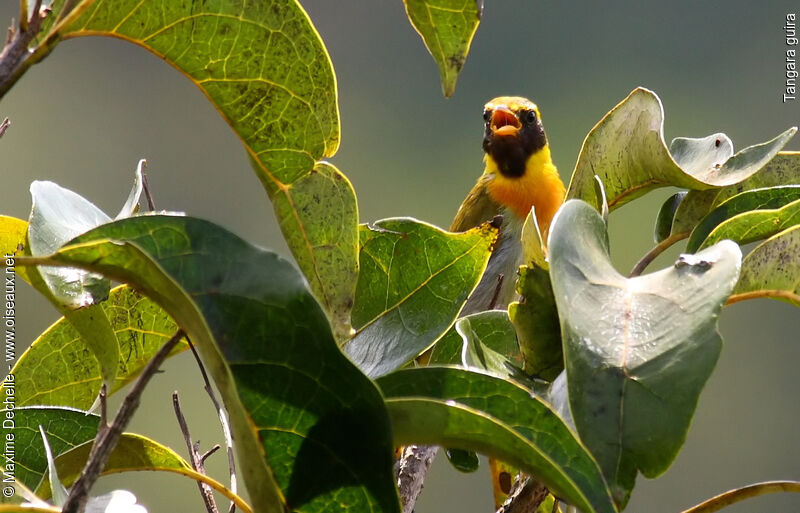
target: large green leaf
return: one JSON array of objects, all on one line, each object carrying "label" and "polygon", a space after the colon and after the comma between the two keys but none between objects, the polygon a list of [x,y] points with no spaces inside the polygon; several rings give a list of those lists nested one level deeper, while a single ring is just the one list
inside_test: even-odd
[{"label": "large green leaf", "polygon": [[703,191],[694,190],[688,192],[678,206],[671,222],[671,234],[687,236],[706,215],[724,201],[742,192],[753,189],[794,184],[800,184],[800,152],[780,152],[757,172],[745,180],[729,186]]},{"label": "large green leaf", "polygon": [[760,297],[767,297],[784,300],[800,307],[800,241],[800,226],[796,225],[766,240],[750,252],[743,261],[741,274],[730,300],[731,302]]},{"label": "large green leaf", "polygon": [[407,14],[411,23],[421,37],[439,67],[444,97],[450,97],[454,92],[458,76],[467,58],[472,40],[480,22],[483,8],[483,0],[404,0]]},{"label": "large green leaf", "polygon": [[[88,409],[96,398],[102,382],[99,364],[92,356],[87,344],[70,322],[62,318],[40,335],[18,360],[12,371],[16,379],[15,393],[17,406],[34,405],[49,405]],[[121,286],[112,290],[108,300],[100,305],[108,319],[119,343],[118,371],[110,392],[115,392],[136,377],[162,345],[175,333],[177,326],[167,313],[153,302],[127,286]],[[188,349],[188,344],[182,340],[172,354]]]},{"label": "large green leaf", "polygon": [[497,230],[488,223],[462,233],[449,233],[427,224],[411,219],[388,219],[361,228],[360,270],[352,319],[357,334],[344,347],[346,352],[368,376],[374,377],[385,374],[412,360],[439,339],[454,322],[464,303],[482,275],[490,255],[490,250],[497,236]]},{"label": "large green leaf", "polygon": [[173,316],[198,348],[223,397],[230,416],[240,469],[256,511],[400,510],[393,479],[393,450],[388,416],[378,389],[340,352],[324,314],[293,266],[274,254],[255,247],[212,223],[185,217],[145,216],[114,222],[87,233],[46,261],[84,268],[138,286]]},{"label": "large green leaf", "polygon": [[[342,174],[330,165],[317,162],[322,158],[332,156],[338,148],[340,135],[336,81],[328,53],[305,11],[296,0],[260,0],[256,1],[220,0],[209,2],[165,2],[161,0],[98,0],[82,2],[54,31],[64,38],[101,35],[115,37],[140,45],[177,68],[202,90],[243,142],[271,199],[290,248],[341,339],[349,332],[349,312],[358,265],[356,241],[358,223],[354,192]],[[64,2],[56,2],[51,19],[58,15]],[[340,228],[339,237],[332,237],[332,228]],[[318,176],[308,176],[317,167]]]},{"label": "large green leaf", "polygon": [[566,197],[581,199],[590,203],[599,209],[602,205],[594,190],[594,175],[599,176],[605,188],[609,208],[614,209],[658,187],[669,186],[700,190],[731,185],[748,178],[768,163],[796,132],[796,128],[791,128],[770,141],[746,148],[734,155],[729,139],[723,134],[716,134],[700,139],[679,139],[673,144],[672,153],[668,150],[663,137],[663,109],[659,98],[652,92],[643,88],[637,88],[601,120],[585,138]]},{"label": "large green leaf", "polygon": [[[103,468],[102,475],[131,471],[154,471],[167,469],[182,470],[191,470],[189,463],[171,449],[140,435],[129,433],[123,433]],[[84,467],[94,441],[90,440],[63,453],[55,459],[56,467],[62,483],[68,487],[76,481]],[[36,491],[37,496],[46,499],[50,497],[50,487],[47,480],[42,480]]]},{"label": "large green leaf", "polygon": [[766,238],[800,222],[800,184],[759,189],[749,190],[730,198],[722,203],[705,217],[692,232],[687,244],[687,252],[693,252],[727,238],[741,244],[745,244]]},{"label": "large green leaf", "polygon": [[566,203],[554,221],[549,240],[552,283],[561,322],[570,409],[578,432],[599,463],[619,505],[626,503],[639,469],[646,477],[655,477],[667,469],[683,444],[699,395],[719,356],[722,341],[716,327],[718,314],[733,289],[739,273],[741,253],[735,242],[724,241],[695,255],[684,255],[672,267],[644,276],[626,279],[615,270],[610,262],[606,225],[596,210],[582,201],[573,200]]},{"label": "large green leaf", "polygon": [[517,466],[541,480],[557,495],[585,512],[616,512],[608,489],[597,464],[577,437],[548,405],[524,388],[506,380],[472,371],[450,368],[429,367],[398,371],[378,379],[391,415],[396,444],[417,443],[434,444],[479,451]]}]

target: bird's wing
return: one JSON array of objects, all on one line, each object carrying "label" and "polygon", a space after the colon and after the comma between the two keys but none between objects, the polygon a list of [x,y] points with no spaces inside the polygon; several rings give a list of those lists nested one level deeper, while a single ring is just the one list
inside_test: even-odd
[{"label": "bird's wing", "polygon": [[481,176],[476,184],[469,193],[459,209],[450,227],[450,231],[457,232],[461,232],[477,226],[484,222],[492,220],[496,215],[500,214],[500,206],[489,196],[488,189],[488,181],[493,178],[489,175],[485,174]]}]

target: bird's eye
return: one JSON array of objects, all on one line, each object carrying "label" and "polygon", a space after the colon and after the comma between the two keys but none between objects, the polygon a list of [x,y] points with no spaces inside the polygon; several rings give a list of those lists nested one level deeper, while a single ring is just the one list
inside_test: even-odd
[{"label": "bird's eye", "polygon": [[486,109],[483,113],[483,118],[485,122],[489,122],[491,120],[492,114],[490,110]]},{"label": "bird's eye", "polygon": [[536,112],[533,110],[528,110],[521,116],[525,122],[530,123],[532,123],[536,121]]}]

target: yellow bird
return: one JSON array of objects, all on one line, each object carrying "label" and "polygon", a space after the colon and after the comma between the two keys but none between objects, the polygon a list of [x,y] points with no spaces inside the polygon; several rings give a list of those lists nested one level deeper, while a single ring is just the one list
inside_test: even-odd
[{"label": "yellow bird", "polygon": [[485,125],[483,142],[485,170],[460,207],[451,226],[451,231],[465,231],[499,215],[504,216],[499,238],[480,283],[468,300],[460,315],[464,315],[494,308],[504,308],[513,299],[517,268],[522,264],[521,230],[527,216],[534,207],[542,234],[545,239],[553,216],[564,201],[565,187],[553,163],[538,107],[525,97],[504,97],[494,98],[485,105],[483,117]]}]

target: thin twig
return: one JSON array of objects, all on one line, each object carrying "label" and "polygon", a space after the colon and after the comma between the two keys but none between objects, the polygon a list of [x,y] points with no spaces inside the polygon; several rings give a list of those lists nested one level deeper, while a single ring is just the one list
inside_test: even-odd
[{"label": "thin twig", "polygon": [[413,513],[417,498],[422,490],[425,477],[426,476],[439,449],[439,446],[424,446],[410,445],[405,448],[397,465],[397,479],[403,513]]},{"label": "thin twig", "polygon": [[630,273],[628,277],[630,278],[638,276],[644,271],[651,262],[667,249],[677,242],[689,236],[689,233],[677,233],[671,235],[659,243],[640,259]]},{"label": "thin twig", "polygon": [[[190,348],[194,356],[204,382],[204,388],[209,396],[216,410],[223,430],[228,458],[230,481],[230,489],[237,494],[237,478],[235,468],[235,463],[231,431],[227,413],[221,405],[214,392],[203,364],[198,353],[191,340],[187,339]],[[234,513],[236,508],[235,502],[231,502],[228,513]]]},{"label": "thin twig", "polygon": [[[173,394],[173,403],[174,409],[178,422],[189,452],[191,466],[197,472],[201,474],[206,474],[204,463],[199,453],[199,442],[195,444],[192,442],[187,423],[181,410],[177,390]],[[197,484],[207,511],[210,513],[219,513],[211,488],[207,485],[198,481]]]},{"label": "thin twig", "polygon": [[109,426],[101,425],[91,450],[86,464],[80,476],[73,486],[65,504],[61,510],[65,513],[78,513],[84,510],[88,497],[89,491],[99,476],[117,442],[122,432],[129,422],[139,405],[142,393],[152,377],[158,370],[166,358],[184,335],[183,330],[179,329],[170,340],[163,345],[146,366],[128,394],[123,401],[113,422]]},{"label": "thin twig", "polygon": [[215,445],[203,454],[200,457],[201,461],[205,462],[205,460],[219,450],[222,447],[218,444],[215,444]]},{"label": "thin twig", "polygon": [[0,137],[2,137],[10,126],[12,124],[7,116],[6,119],[5,117],[1,123],[0,121]]}]

